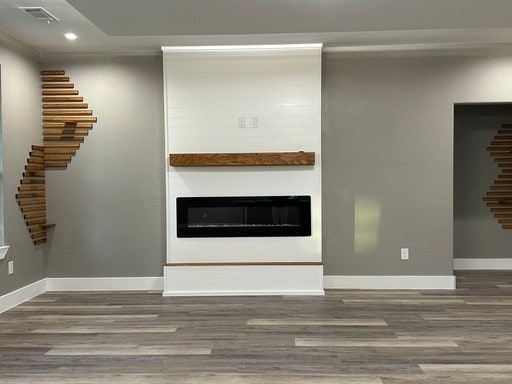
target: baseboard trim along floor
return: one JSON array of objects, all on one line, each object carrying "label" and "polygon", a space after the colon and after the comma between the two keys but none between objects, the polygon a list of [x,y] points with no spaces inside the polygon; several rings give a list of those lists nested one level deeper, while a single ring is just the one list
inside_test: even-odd
[{"label": "baseboard trim along floor", "polygon": [[454,270],[495,270],[512,269],[512,258],[454,258]]},{"label": "baseboard trim along floor", "polygon": [[[48,278],[40,280],[10,293],[0,296],[0,313],[48,291],[164,291],[164,277],[109,277],[107,278]],[[455,276],[323,276],[323,288],[328,289],[455,289]],[[289,290],[277,289],[256,290],[249,287],[243,290],[207,289],[207,287],[198,287],[193,290],[173,290],[164,292],[164,296],[220,296],[253,295],[322,295],[324,290],[317,284],[317,286],[303,289],[293,289]],[[498,269],[495,264],[487,263],[494,267],[486,269]],[[473,260],[493,260],[491,259],[469,259]],[[455,268],[459,269],[476,269],[474,268]],[[466,267],[468,264],[459,264]]]},{"label": "baseboard trim along floor", "polygon": [[46,279],[42,279],[7,294],[0,296],[0,313],[4,312],[11,308],[16,306],[41,294],[45,293],[47,289]]},{"label": "baseboard trim along floor", "polygon": [[324,288],[327,289],[455,289],[456,285],[455,276],[347,276],[342,276],[336,275],[334,276],[324,276]]}]

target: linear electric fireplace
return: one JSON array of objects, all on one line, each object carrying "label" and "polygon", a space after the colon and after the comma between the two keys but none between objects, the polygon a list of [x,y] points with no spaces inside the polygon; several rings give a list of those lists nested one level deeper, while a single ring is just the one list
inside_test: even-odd
[{"label": "linear electric fireplace", "polygon": [[275,236],[311,236],[311,202],[310,196],[246,196],[242,197],[177,197],[177,237],[252,237]]}]

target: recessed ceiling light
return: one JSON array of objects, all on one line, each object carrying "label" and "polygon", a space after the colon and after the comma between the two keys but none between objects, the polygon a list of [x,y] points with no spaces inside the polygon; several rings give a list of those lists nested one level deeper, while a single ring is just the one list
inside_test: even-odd
[{"label": "recessed ceiling light", "polygon": [[65,39],[71,40],[75,40],[77,39],[77,35],[73,33],[66,33],[64,36],[67,38]]}]

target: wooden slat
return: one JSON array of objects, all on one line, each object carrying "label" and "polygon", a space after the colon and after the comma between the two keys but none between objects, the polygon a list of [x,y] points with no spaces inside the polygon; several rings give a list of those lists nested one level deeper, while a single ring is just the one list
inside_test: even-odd
[{"label": "wooden slat", "polygon": [[92,129],[93,127],[93,123],[81,122],[76,123],[76,122],[71,123],[61,122],[53,122],[51,123],[43,123],[42,127],[44,128],[42,129],[49,128],[81,128]]},{"label": "wooden slat", "polygon": [[47,241],[47,239],[46,238],[43,238],[36,240],[33,242],[35,246],[36,245],[41,245],[46,243]]},{"label": "wooden slat", "polygon": [[26,171],[22,173],[23,177],[45,177],[45,172],[43,171]]},{"label": "wooden slat", "polygon": [[497,218],[512,218],[512,214],[505,214],[497,213],[493,215]]},{"label": "wooden slat", "polygon": [[491,145],[512,145],[512,141],[508,140],[493,140],[492,142],[491,140]]},{"label": "wooden slat", "polygon": [[486,148],[488,149],[486,150],[491,151],[504,151],[504,152],[508,151],[512,151],[512,146],[502,146],[504,147],[496,146],[490,146]]},{"label": "wooden slat", "polygon": [[35,205],[45,204],[45,199],[43,198],[36,198],[32,199],[23,199],[18,201],[18,205],[22,206],[26,206]]},{"label": "wooden slat", "polygon": [[37,157],[41,157],[44,156],[44,151],[42,150],[33,150],[35,151],[30,151],[29,154],[31,156]]},{"label": "wooden slat", "polygon": [[[27,226],[30,226],[38,224],[40,225],[43,224],[43,225],[46,224],[46,219],[44,218],[35,218],[37,219],[28,220],[25,222]],[[43,228],[44,230],[44,225]]]},{"label": "wooden slat", "polygon": [[46,155],[45,156],[45,160],[48,164],[48,161],[60,161],[64,160],[67,161],[71,161],[72,156],[68,154],[48,154]]},{"label": "wooden slat", "polygon": [[501,228],[506,229],[512,229],[512,223],[511,225],[505,224],[501,226],[503,227]]},{"label": "wooden slat", "polygon": [[37,178],[24,178],[19,182],[22,184],[45,184],[45,179]]},{"label": "wooden slat", "polygon": [[43,228],[39,225],[30,225],[32,226],[28,226],[29,232],[29,233],[40,232],[45,229]]},{"label": "wooden slat", "polygon": [[512,191],[502,191],[496,192],[490,191],[492,192],[487,192],[487,196],[512,196]]},{"label": "wooden slat", "polygon": [[20,192],[27,191],[43,191],[45,190],[45,186],[43,185],[22,185],[18,187],[18,191]]},{"label": "wooden slat", "polygon": [[257,166],[270,165],[274,166],[283,165],[314,165],[315,161],[315,152],[269,152],[267,153],[215,153],[193,154],[169,154],[169,162],[171,166],[179,167],[180,166]]},{"label": "wooden slat", "polygon": [[80,143],[72,142],[49,142],[45,144],[45,147],[49,149],[58,148],[62,148],[73,149],[71,148],[77,149],[80,147]]},{"label": "wooden slat", "polygon": [[40,145],[33,145],[31,146],[32,150],[40,151],[44,151],[44,146]]},{"label": "wooden slat", "polygon": [[512,179],[512,174],[502,174],[498,175],[498,178],[501,179]]},{"label": "wooden slat", "polygon": [[31,219],[38,218],[46,217],[46,211],[42,211],[40,212],[30,213],[24,214],[24,219],[27,220]]},{"label": "wooden slat", "polygon": [[45,197],[47,193],[43,192],[30,192],[28,193],[18,193],[14,196],[18,199],[32,198],[41,197]]},{"label": "wooden slat", "polygon": [[45,155],[60,154],[69,154],[73,155],[77,152],[76,151],[75,149],[71,149],[51,148],[47,148],[45,151]]},{"label": "wooden slat", "polygon": [[511,186],[505,185],[498,185],[496,186],[491,186],[491,190],[512,190],[512,184]]},{"label": "wooden slat", "polygon": [[44,122],[95,122],[97,121],[97,117],[85,116],[44,116],[43,119]]},{"label": "wooden slat", "polygon": [[498,166],[501,168],[510,168],[512,167],[512,163],[505,163],[501,162],[503,163],[498,163]]},{"label": "wooden slat", "polygon": [[50,109],[45,109],[47,110],[43,110],[43,115],[46,116],[81,116],[88,115],[88,116],[92,115],[92,110],[86,109],[83,110],[79,109],[68,110]]},{"label": "wooden slat", "polygon": [[46,97],[42,97],[42,102],[45,103],[66,103],[83,102],[83,97],[81,96],[65,96],[61,97],[57,96],[44,96]]},{"label": "wooden slat", "polygon": [[42,211],[46,211],[46,209],[45,205],[41,205],[39,206],[35,206],[21,207],[21,211],[24,212],[29,212]]},{"label": "wooden slat", "polygon": [[495,184],[504,185],[511,185],[512,187],[512,179],[505,179],[501,180],[497,180],[493,183]]},{"label": "wooden slat", "polygon": [[55,227],[57,225],[54,223],[47,223],[40,226],[44,229],[47,229]]},{"label": "wooden slat", "polygon": [[498,155],[501,157],[495,157],[494,160],[496,162],[503,162],[507,163],[508,162],[512,162],[512,157],[504,157],[502,153],[501,155]]},{"label": "wooden slat", "polygon": [[490,208],[490,211],[493,212],[508,212],[512,213],[512,206],[508,207],[504,207],[502,208],[500,207],[496,207]]},{"label": "wooden slat", "polygon": [[67,168],[67,163],[65,162],[49,162],[44,166],[47,168],[58,168],[63,169]]},{"label": "wooden slat", "polygon": [[45,161],[41,158],[37,157],[33,156],[35,157],[31,157],[27,159],[27,163],[43,164],[44,162]]},{"label": "wooden slat", "polygon": [[44,89],[46,90],[42,90],[42,95],[46,96],[53,95],[78,95],[79,93],[79,91],[74,89],[68,89],[64,90],[60,89]]},{"label": "wooden slat", "polygon": [[501,127],[501,128],[506,129],[512,129],[512,124],[503,124]]},{"label": "wooden slat", "polygon": [[53,142],[57,141],[66,142],[83,142],[85,138],[81,137],[64,136],[64,137],[59,136],[55,137],[49,136],[45,136],[43,139],[44,142]]},{"label": "wooden slat", "polygon": [[45,76],[40,80],[43,82],[69,82],[69,77],[65,76]]},{"label": "wooden slat", "polygon": [[503,223],[511,223],[512,225],[512,218],[508,219],[498,219],[498,223],[502,224]]},{"label": "wooden slat", "polygon": [[88,108],[88,104],[86,103],[44,103],[42,107],[43,107],[43,109],[79,109],[83,108],[84,109]]},{"label": "wooden slat", "polygon": [[31,238],[34,239],[46,238],[46,231],[42,230],[41,232],[38,232],[31,234]]},{"label": "wooden slat", "polygon": [[493,202],[497,202],[504,201],[502,202],[508,201],[512,201],[512,196],[485,196],[481,199],[484,201]]},{"label": "wooden slat", "polygon": [[88,129],[74,128],[65,128],[61,129],[53,128],[48,128],[43,130],[43,134],[46,135],[88,135],[89,131]]},{"label": "wooden slat", "polygon": [[42,88],[45,89],[70,89],[74,88],[74,84],[72,83],[42,83]]},{"label": "wooden slat", "polygon": [[28,164],[25,166],[25,170],[44,170],[44,165],[40,164],[36,164],[32,163],[33,164]]},{"label": "wooden slat", "polygon": [[65,71],[63,70],[42,70],[41,73],[42,76],[58,76],[65,75]]}]

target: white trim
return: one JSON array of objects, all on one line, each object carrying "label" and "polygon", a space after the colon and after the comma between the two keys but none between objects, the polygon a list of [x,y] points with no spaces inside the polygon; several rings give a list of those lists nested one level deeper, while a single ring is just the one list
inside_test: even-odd
[{"label": "white trim", "polygon": [[108,277],[104,278],[47,278],[47,291],[103,291],[108,290],[119,291],[140,290],[144,291],[153,290],[163,290],[163,277]]},{"label": "white trim", "polygon": [[10,247],[11,246],[0,246],[0,260],[3,260],[5,257]]},{"label": "white trim", "polygon": [[7,311],[7,310],[35,297],[45,292],[47,286],[46,279],[42,279],[31,284],[9,293],[4,295],[0,297],[0,313]]},{"label": "white trim", "polygon": [[320,296],[325,294],[323,290],[281,290],[277,291],[253,290],[245,290],[241,291],[163,291],[163,297],[183,296],[292,296],[296,295],[305,296]]},{"label": "white trim", "polygon": [[279,44],[257,45],[222,45],[200,46],[162,46],[161,48],[162,52],[186,52],[209,51],[247,51],[270,50],[304,49],[323,48],[323,43],[313,43],[311,44]]},{"label": "white trim", "polygon": [[512,258],[454,258],[454,270],[491,270],[508,269],[512,269]]},{"label": "white trim", "polygon": [[323,295],[323,265],[190,265],[186,266],[164,266],[165,288],[163,296],[225,296],[248,295]]},{"label": "white trim", "polygon": [[455,276],[324,276],[324,288],[327,289],[455,289],[456,285]]}]

